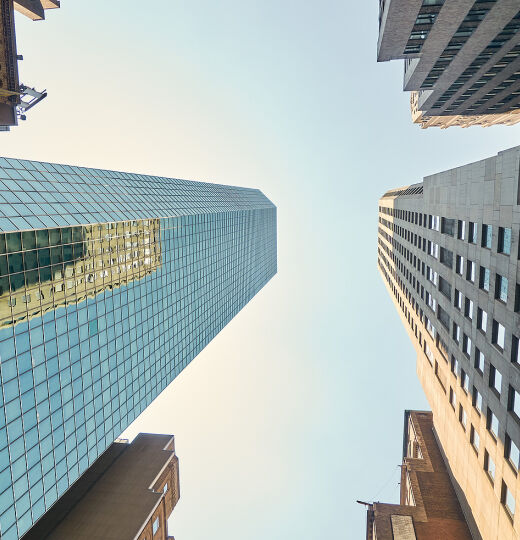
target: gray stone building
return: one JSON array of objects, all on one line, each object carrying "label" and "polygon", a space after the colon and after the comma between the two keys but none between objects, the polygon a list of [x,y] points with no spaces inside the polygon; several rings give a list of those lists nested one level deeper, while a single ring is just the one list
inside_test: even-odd
[{"label": "gray stone building", "polygon": [[380,0],[379,31],[377,58],[380,62],[395,59],[404,59],[404,90],[413,92],[412,101],[413,118],[416,123],[448,127],[455,124],[464,127],[471,125],[512,124],[520,121],[520,6],[517,0]]},{"label": "gray stone building", "polygon": [[520,202],[519,177],[520,147],[515,147],[488,159],[427,177],[420,183],[386,192],[379,202],[378,257],[379,270],[417,352],[417,372],[433,412],[435,429],[456,482],[464,496],[461,500],[464,512],[472,514],[483,538],[501,540],[518,539],[520,532],[520,484],[518,472],[520,468],[520,280],[518,260],[519,254]]}]

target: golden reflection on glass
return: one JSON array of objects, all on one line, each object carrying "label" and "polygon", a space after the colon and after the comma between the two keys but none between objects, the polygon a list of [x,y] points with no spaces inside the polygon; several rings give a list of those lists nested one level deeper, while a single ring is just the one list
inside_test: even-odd
[{"label": "golden reflection on glass", "polygon": [[46,312],[72,303],[76,304],[107,290],[141,279],[155,271],[161,264],[160,219],[130,221],[28,231],[0,234],[0,326],[8,326],[27,319],[42,315]]}]

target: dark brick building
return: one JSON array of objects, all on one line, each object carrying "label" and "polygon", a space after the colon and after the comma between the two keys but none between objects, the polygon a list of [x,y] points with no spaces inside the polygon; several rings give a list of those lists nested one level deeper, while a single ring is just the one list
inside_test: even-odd
[{"label": "dark brick building", "polygon": [[174,451],[174,438],[170,435],[139,434],[132,443],[114,442],[35,525],[23,536],[23,540],[174,540],[167,532],[167,520],[179,499],[179,476],[178,459]]},{"label": "dark brick building", "polygon": [[433,429],[433,417],[431,412],[406,411],[403,447],[403,464],[401,468],[400,505],[376,502],[369,506],[367,513],[367,540],[471,540],[472,536],[447,469]]}]

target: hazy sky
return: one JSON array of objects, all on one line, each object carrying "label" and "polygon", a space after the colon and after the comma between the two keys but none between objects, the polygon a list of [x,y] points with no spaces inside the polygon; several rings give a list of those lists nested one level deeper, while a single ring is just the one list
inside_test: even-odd
[{"label": "hazy sky", "polygon": [[365,537],[365,512],[355,499],[397,502],[404,408],[428,407],[415,374],[415,354],[376,270],[377,200],[386,189],[420,181],[426,175],[483,158],[520,143],[520,127],[422,130],[410,122],[409,95],[402,92],[402,62],[376,64],[378,1],[214,0],[138,0],[62,0],[62,8],[48,13],[45,23],[17,17],[22,82],[49,90],[49,98],[28,113],[28,121],[0,137],[0,155],[168,176],[260,188],[278,207],[279,273],[131,427],[131,435],[143,430],[175,434],[180,465],[181,499],[169,523],[176,540],[251,540],[352,539]]}]

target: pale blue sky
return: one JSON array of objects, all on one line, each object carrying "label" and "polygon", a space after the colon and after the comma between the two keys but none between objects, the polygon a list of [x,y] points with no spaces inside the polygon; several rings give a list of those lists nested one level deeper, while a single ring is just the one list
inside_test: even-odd
[{"label": "pale blue sky", "polygon": [[133,430],[174,433],[180,460],[181,499],[171,521],[170,533],[178,540],[352,539],[365,537],[365,513],[354,499],[397,501],[397,464],[401,461],[403,410],[428,406],[415,376],[415,355],[376,269],[377,200],[386,189],[419,181],[425,175],[479,159],[520,143],[520,128],[421,130],[410,122],[408,95],[402,92],[402,62],[376,64],[377,1],[228,0],[214,1],[62,0],[62,9],[48,13],[46,22],[32,22],[17,16],[22,82],[48,88],[49,97],[28,114],[27,123],[0,137],[0,155],[202,180],[260,188],[279,208],[279,273],[140,418]]}]

